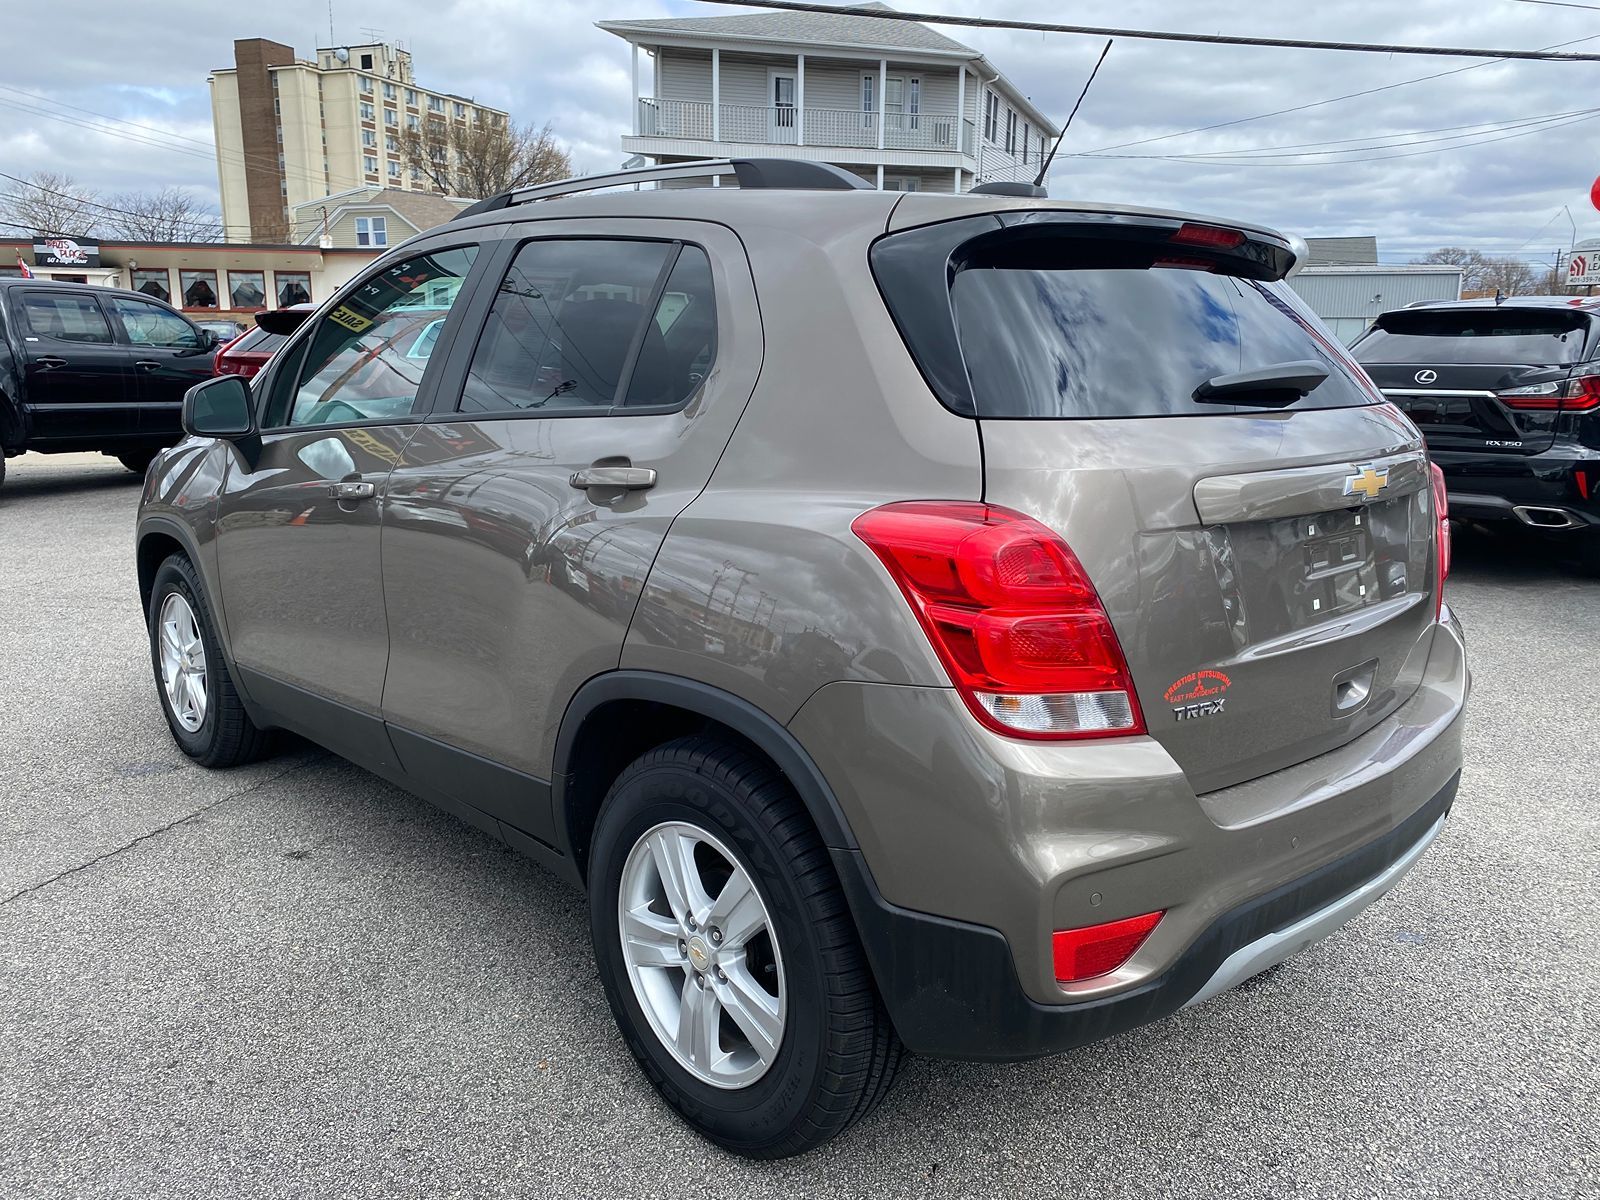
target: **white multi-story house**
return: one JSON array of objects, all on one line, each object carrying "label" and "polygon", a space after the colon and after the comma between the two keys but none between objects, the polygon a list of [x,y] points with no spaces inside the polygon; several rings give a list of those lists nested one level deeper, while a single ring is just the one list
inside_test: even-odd
[{"label": "white multi-story house", "polygon": [[731,156],[798,158],[835,163],[886,189],[962,191],[985,181],[1031,181],[1058,128],[977,51],[914,21],[804,12],[762,14],[599,22],[597,26],[631,43],[633,59],[633,125],[622,141],[622,150],[660,163]]}]

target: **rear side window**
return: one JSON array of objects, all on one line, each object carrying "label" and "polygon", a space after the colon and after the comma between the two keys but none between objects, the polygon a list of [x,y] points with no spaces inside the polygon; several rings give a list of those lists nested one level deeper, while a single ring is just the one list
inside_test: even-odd
[{"label": "rear side window", "polygon": [[32,333],[62,341],[82,343],[110,343],[112,339],[106,320],[92,297],[23,290],[21,299],[28,326]]},{"label": "rear side window", "polygon": [[1191,270],[1156,267],[1099,269],[976,269],[959,272],[951,288],[959,339],[979,416],[994,418],[1107,418],[1194,415],[1237,410],[1239,406],[1195,403],[1195,388],[1212,377],[1294,361],[1315,360],[1330,368],[1328,379],[1292,408],[1320,408],[1365,404],[1372,398],[1350,377],[1326,335],[1319,333],[1288,291],[1279,285]]},{"label": "rear side window", "polygon": [[1381,315],[1370,332],[1353,347],[1358,360],[1365,362],[1557,365],[1581,361],[1590,320],[1580,313],[1496,308],[1476,310],[1399,311]]},{"label": "rear side window", "polygon": [[462,412],[483,414],[582,412],[597,416],[616,407],[655,407],[682,404],[707,372],[715,341],[715,314],[709,262],[700,247],[664,242],[593,239],[531,241],[520,250],[503,281],[476,348],[459,407]]}]

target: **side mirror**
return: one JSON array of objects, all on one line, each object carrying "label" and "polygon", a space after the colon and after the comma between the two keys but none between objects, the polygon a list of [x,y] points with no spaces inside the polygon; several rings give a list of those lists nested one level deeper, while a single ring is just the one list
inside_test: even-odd
[{"label": "side mirror", "polygon": [[203,351],[213,349],[220,343],[220,339],[213,330],[201,327],[195,327],[198,338],[198,348]]},{"label": "side mirror", "polygon": [[253,438],[257,431],[252,397],[248,384],[238,375],[220,375],[202,382],[187,390],[182,405],[181,423],[185,434],[235,441]]}]

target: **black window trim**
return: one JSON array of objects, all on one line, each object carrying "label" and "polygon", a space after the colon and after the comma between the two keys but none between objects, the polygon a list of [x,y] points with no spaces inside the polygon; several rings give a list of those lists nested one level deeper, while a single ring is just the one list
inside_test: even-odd
[{"label": "black window trim", "polygon": [[[441,378],[446,378],[449,362],[465,312],[479,301],[487,260],[498,260],[501,243],[486,229],[478,236],[463,236],[463,231],[422,244],[408,243],[393,247],[317,306],[286,343],[273,354],[266,369],[252,380],[253,399],[262,436],[292,434],[302,431],[377,427],[418,423],[430,416]],[[469,248],[477,251],[428,362],[410,411],[403,415],[315,425],[264,424],[278,382],[286,368],[295,371],[291,387],[298,393],[305,357],[314,330],[348,297],[393,265],[419,256]]]},{"label": "black window trim", "polygon": [[[717,366],[715,355],[699,386],[689,391],[681,401],[670,405],[623,405],[651,319],[685,247],[694,247],[704,254],[709,265],[716,261],[708,247],[692,238],[606,232],[548,232],[520,233],[503,239],[505,262],[494,276],[486,276],[479,286],[490,300],[476,321],[476,337],[457,337],[454,352],[462,361],[448,364],[447,382],[437,390],[440,401],[423,419],[428,423],[456,423],[495,420],[557,420],[669,415],[683,411],[701,392]],[[495,295],[518,255],[528,244],[541,241],[565,241],[648,242],[672,247],[652,289],[646,323],[639,327],[620,376],[611,406],[556,409],[512,409],[490,412],[464,412],[459,407],[479,340],[485,331]],[[719,320],[717,346],[721,347],[720,304],[715,314]],[[715,304],[716,275],[711,271]]]}]

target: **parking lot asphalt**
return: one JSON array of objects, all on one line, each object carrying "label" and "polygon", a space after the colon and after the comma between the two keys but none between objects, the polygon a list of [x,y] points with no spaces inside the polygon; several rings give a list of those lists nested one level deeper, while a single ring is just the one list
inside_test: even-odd
[{"label": "parking lot asphalt", "polygon": [[882,1108],[849,1134],[814,1155],[775,1164],[747,1164],[698,1139],[658,1102],[616,1035],[595,974],[582,898],[498,843],[365,773],[303,744],[247,769],[213,774],[191,765],[172,744],[157,706],[130,553],[138,480],[108,458],[12,459],[0,512],[0,1196],[648,1196],[1085,1195],[1101,1197],[1600,1196],[1600,736],[1600,588],[1543,551],[1462,535],[1448,598],[1465,622],[1476,681],[1461,794],[1441,840],[1397,891],[1331,938],[1243,988],[1157,1024],[1055,1059],[1013,1067],[911,1060]]}]

